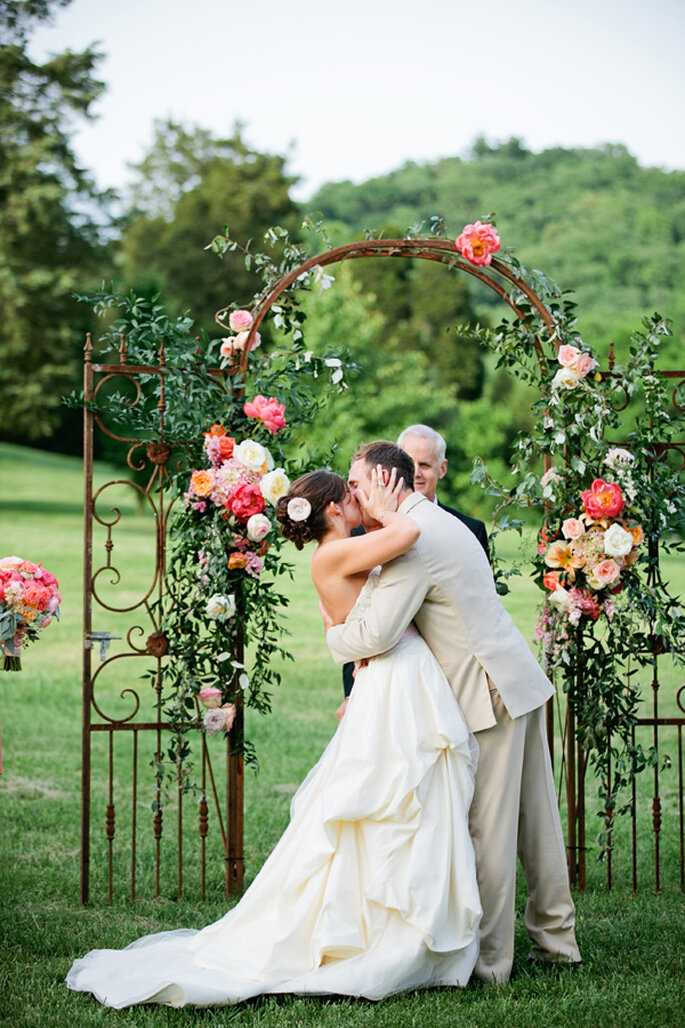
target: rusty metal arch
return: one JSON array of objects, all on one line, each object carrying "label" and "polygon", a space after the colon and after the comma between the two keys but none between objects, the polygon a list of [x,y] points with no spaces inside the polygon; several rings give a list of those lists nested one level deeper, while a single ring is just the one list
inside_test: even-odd
[{"label": "rusty metal arch", "polygon": [[[301,276],[318,266],[323,267],[347,260],[373,257],[412,258],[435,261],[455,270],[463,271],[484,283],[498,295],[521,321],[525,321],[525,316],[516,303],[513,293],[517,289],[528,300],[549,332],[557,350],[556,327],[552,314],[531,286],[500,260],[493,258],[487,269],[474,266],[461,257],[452,240],[430,237],[425,238],[374,240],[359,241],[330,249],[310,258],[277,280],[257,302],[253,312],[253,319],[238,368],[241,373],[246,369],[251,343],[264,318],[278,298]],[[534,344],[541,367],[545,359],[541,343],[536,336]],[[221,308],[215,315],[216,322],[225,330],[223,319],[230,308]],[[498,279],[503,278],[510,285],[510,292]]]}]

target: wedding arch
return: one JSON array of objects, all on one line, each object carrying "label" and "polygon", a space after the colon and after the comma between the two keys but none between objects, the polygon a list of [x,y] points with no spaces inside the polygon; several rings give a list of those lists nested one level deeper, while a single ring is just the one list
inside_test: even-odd
[{"label": "wedding arch", "polygon": [[[506,490],[480,465],[473,476],[499,497],[501,510],[536,502],[550,514],[566,510],[580,480],[603,480],[580,454],[572,428],[600,403],[599,434],[620,424],[616,413],[644,377],[653,378],[653,365],[617,371],[613,358],[602,372],[575,329],[571,305],[564,293],[538,272],[528,273],[510,251],[503,259],[492,256],[500,247],[470,250],[438,235],[418,238],[365,240],[327,249],[311,258],[286,243],[283,261],[244,252],[262,272],[266,283],[249,310],[224,307],[217,314],[218,325],[237,334],[224,339],[221,367],[212,366],[210,351],[198,341],[188,361],[188,330],[119,300],[100,294],[99,306],[117,308],[122,317],[110,332],[109,349],[118,352],[114,362],[93,361],[90,339],[86,345],[84,369],[85,483],[83,741],[81,899],[89,897],[91,828],[91,746],[98,732],[107,739],[107,781],[104,787],[106,886],[110,900],[118,868],[115,843],[122,814],[127,820],[125,849],[132,900],[142,871],[138,868],[139,740],[149,733],[154,741],[154,865],[149,876],[158,894],[164,867],[174,863],[177,895],[182,893],[188,863],[204,897],[211,825],[225,864],[225,893],[243,890],[243,702],[259,703],[259,689],[252,698],[245,652],[245,627],[259,615],[260,591],[244,571],[252,553],[266,564],[276,540],[260,551],[231,528],[234,562],[224,583],[235,608],[224,621],[213,619],[215,645],[227,648],[219,699],[232,701],[213,710],[233,707],[220,757],[204,731],[200,733],[199,805],[192,831],[198,853],[188,859],[187,779],[183,767],[189,753],[188,734],[201,723],[200,686],[207,683],[206,651],[198,658],[192,632],[184,638],[200,679],[193,687],[175,682],[177,707],[163,707],[164,677],[177,636],[169,631],[168,596],[174,611],[190,603],[180,583],[194,563],[187,555],[205,552],[196,526],[207,511],[190,513],[179,534],[190,541],[169,562],[167,537],[172,505],[197,472],[198,448],[188,457],[188,436],[169,399],[176,393],[199,427],[204,413],[196,407],[207,383],[232,403],[230,424],[205,426],[205,451],[217,454],[222,441],[258,425],[264,444],[280,431],[269,418],[289,392],[298,391],[301,421],[308,419],[306,373],[340,375],[339,362],[305,351],[295,295],[331,264],[365,258],[408,258],[433,261],[475,277],[503,301],[515,318],[491,343],[505,367],[521,363],[524,375],[539,385],[542,433],[520,442],[519,457],[524,472],[517,488]],[[569,867],[572,881],[585,888],[587,752],[598,753],[605,786],[604,836],[610,844],[614,827],[616,785],[630,790],[632,886],[638,886],[636,772],[645,761],[653,766],[651,827],[656,888],[660,882],[661,801],[658,756],[662,731],[676,729],[679,790],[680,881],[683,885],[683,688],[677,693],[677,716],[662,717],[660,662],[673,647],[681,622],[667,624],[662,611],[674,610],[659,571],[659,536],[646,532],[647,593],[654,598],[653,618],[646,607],[643,647],[651,673],[652,717],[636,717],[637,698],[616,700],[623,686],[596,701],[588,699],[588,680],[604,657],[598,653],[580,661],[580,674],[568,675],[562,655],[582,653],[600,615],[583,611],[555,656],[568,701],[561,713],[561,773],[567,805]],[[98,584],[108,575],[115,586],[120,579],[111,554],[123,514],[117,506],[107,518],[98,509],[106,490],[125,485],[134,490],[153,517],[155,558],[147,586],[135,602],[107,603]],[[119,698],[129,697],[131,707],[120,717],[106,713],[97,693],[105,671],[132,657],[155,663],[147,673],[157,701],[154,719],[143,720],[144,701],[127,676]],[[673,482],[663,471],[673,453],[685,467],[685,442],[670,431],[677,419],[662,419],[655,427],[646,472],[656,484],[656,501]],[[98,430],[128,446],[127,465],[136,476],[93,486],[93,439]],[[280,373],[290,376],[287,391],[270,363],[261,373],[253,346],[266,316],[275,314],[282,329],[293,337]],[[125,759],[130,769],[129,803],[118,798],[114,740],[129,739]],[[107,646],[117,633],[93,631],[94,611],[112,614],[128,649],[108,656]],[[164,835],[171,801],[163,767],[167,737],[177,739],[168,751],[175,796],[173,840]],[[682,415],[685,371],[660,371],[660,381],[673,380],[672,405]],[[105,416],[123,405],[138,433],[107,427]],[[247,383],[273,393],[268,410],[244,403]],[[93,524],[100,527],[105,563],[93,571]],[[551,522],[542,524],[538,550],[542,562],[552,550]],[[566,569],[546,564],[546,574],[557,575],[554,593],[569,593]],[[129,394],[101,400],[115,378],[129,382]],[[629,768],[624,747],[612,767],[613,732],[628,740]],[[194,575],[209,577],[219,566],[211,552]],[[239,247],[226,234],[211,245],[218,255]],[[551,700],[547,720],[550,746],[554,754],[555,712]],[[662,324],[652,323],[646,334],[654,354]],[[627,566],[624,573],[631,596],[641,596]],[[103,660],[94,672],[91,651],[99,645]],[[190,489],[191,506],[201,507],[204,494]],[[125,625],[134,610],[142,615],[143,624]],[[607,859],[607,887],[612,885],[611,847]],[[651,733],[647,752],[639,740],[641,731]],[[595,728],[603,717],[607,732],[601,740]],[[605,712],[615,701],[618,707],[613,723]],[[600,402],[589,381],[605,389]],[[570,365],[585,357],[582,375]],[[550,617],[569,613],[548,605]],[[154,439],[150,435],[151,416],[157,419]],[[260,659],[277,653],[275,643]],[[148,402],[148,414],[133,414]],[[147,316],[148,336],[139,330]],[[258,475],[275,474],[264,465]]]}]

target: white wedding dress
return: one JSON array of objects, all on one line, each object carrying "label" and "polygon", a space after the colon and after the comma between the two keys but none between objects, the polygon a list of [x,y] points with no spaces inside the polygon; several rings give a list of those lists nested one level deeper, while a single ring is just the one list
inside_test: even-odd
[{"label": "white wedding dress", "polygon": [[[199,931],[183,929],[146,936],[122,950],[96,950],[75,961],[66,979],[70,989],[90,992],[104,1004],[117,1008],[140,1003],[204,1006],[235,1003],[263,993],[337,994],[377,999],[399,991],[437,985],[464,986],[468,980],[477,956],[480,909],[473,848],[467,828],[477,749],[439,665],[413,625],[393,650],[372,660],[358,674],[346,714],[318,763],[310,772],[292,801],[290,824],[240,903],[220,920]],[[372,572],[349,617],[359,617],[368,604],[377,576]]]}]

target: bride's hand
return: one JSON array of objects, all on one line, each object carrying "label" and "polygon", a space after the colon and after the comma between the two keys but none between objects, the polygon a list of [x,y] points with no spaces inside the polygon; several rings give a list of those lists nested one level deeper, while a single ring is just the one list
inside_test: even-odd
[{"label": "bride's hand", "polygon": [[399,497],[404,488],[404,481],[402,477],[397,478],[397,471],[394,467],[389,476],[388,482],[384,483],[383,470],[380,464],[371,471],[371,485],[368,493],[361,489],[359,491],[359,497],[362,508],[367,515],[374,520],[382,523],[384,514],[396,512],[400,502]]}]

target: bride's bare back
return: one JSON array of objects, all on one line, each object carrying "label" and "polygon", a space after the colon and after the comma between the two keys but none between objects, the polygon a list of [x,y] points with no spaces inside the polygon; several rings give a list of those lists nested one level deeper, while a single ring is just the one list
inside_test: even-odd
[{"label": "bride's bare back", "polygon": [[312,559],[311,570],[312,579],[323,606],[334,624],[341,624],[350,612],[372,568],[388,562],[408,550],[418,539],[420,531],[415,522],[407,516],[397,513],[399,498],[404,489],[403,479],[396,483],[394,470],[386,484],[380,468],[372,472],[370,492],[360,494],[360,503],[371,519],[380,522],[382,527],[358,536],[349,536],[341,524],[333,523],[321,539]]}]

